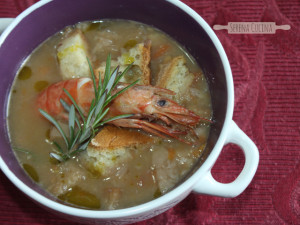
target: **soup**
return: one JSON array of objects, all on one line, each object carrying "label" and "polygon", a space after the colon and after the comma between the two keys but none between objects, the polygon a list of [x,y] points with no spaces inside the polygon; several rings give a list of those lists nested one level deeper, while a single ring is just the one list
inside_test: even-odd
[{"label": "soup", "polygon": [[[132,21],[118,20],[100,20],[102,21],[83,22],[67,27],[44,42],[27,58],[18,73],[11,90],[8,121],[11,145],[20,163],[29,176],[42,187],[62,201],[76,207],[92,209],[109,210],[131,207],[155,199],[178,185],[200,159],[208,137],[211,121],[211,101],[208,86],[202,71],[189,53],[169,36],[153,27]],[[129,84],[138,83],[126,90],[110,102],[104,109],[110,108],[104,118],[129,114],[125,117],[107,123],[99,127],[87,147],[75,154],[62,155],[57,146],[64,146],[64,140],[56,127],[41,115],[40,108],[56,119],[62,130],[68,133],[70,115],[60,102],[62,98],[71,106],[72,102],[63,90],[64,87],[77,101],[84,114],[89,114],[88,110],[95,94],[90,76],[94,71],[97,82],[105,80],[105,69],[110,66],[105,63],[108,55],[111,69],[118,67],[120,73],[128,69],[117,85],[113,86],[112,95]],[[89,101],[86,111],[83,105],[87,105],[83,101]]]}]

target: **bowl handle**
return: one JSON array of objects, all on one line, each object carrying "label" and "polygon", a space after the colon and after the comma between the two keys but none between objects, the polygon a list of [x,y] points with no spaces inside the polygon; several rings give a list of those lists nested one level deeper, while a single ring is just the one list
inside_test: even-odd
[{"label": "bowl handle", "polygon": [[221,183],[215,180],[212,175],[211,172],[212,167],[208,170],[205,176],[199,181],[197,183],[193,189],[193,191],[203,194],[225,197],[235,197],[242,193],[246,188],[249,184],[253,178],[258,166],[259,158],[259,154],[258,150],[256,146],[248,136],[238,127],[233,120],[230,125],[229,133],[226,139],[225,144],[232,143],[238,145],[242,150],[244,154],[245,158],[245,163],[243,168],[241,172],[237,178],[233,182],[229,183]]}]

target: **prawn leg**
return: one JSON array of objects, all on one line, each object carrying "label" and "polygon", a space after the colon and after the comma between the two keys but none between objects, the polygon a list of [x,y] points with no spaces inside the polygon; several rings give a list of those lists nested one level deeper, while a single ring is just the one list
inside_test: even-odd
[{"label": "prawn leg", "polygon": [[109,122],[109,123],[119,127],[132,128],[136,128],[141,129],[145,131],[163,138],[165,138],[169,136],[187,144],[191,145],[193,144],[179,137],[178,135],[181,135],[186,134],[186,131],[175,130],[158,124],[148,122],[143,120],[133,119],[119,119]]}]

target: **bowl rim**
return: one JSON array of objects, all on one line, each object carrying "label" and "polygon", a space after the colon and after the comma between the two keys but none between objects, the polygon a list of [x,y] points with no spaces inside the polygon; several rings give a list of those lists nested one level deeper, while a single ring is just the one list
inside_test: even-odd
[{"label": "bowl rim", "polygon": [[[220,153],[225,142],[232,118],[234,105],[234,99],[233,80],[230,65],[226,54],[219,40],[214,32],[204,19],[201,16],[188,6],[179,0],[164,0],[176,6],[189,15],[202,27],[213,43],[218,53],[222,63],[225,74],[227,90],[227,105],[224,123],[219,137],[213,149],[205,161],[198,170],[185,181],[172,190],[158,198],[132,207],[122,209],[110,210],[94,210],[77,208],[59,203],[49,199],[33,190],[22,182],[8,167],[0,156],[0,168],[13,184],[28,196],[37,202],[55,211],[77,217],[100,219],[123,218],[141,214],[158,209],[168,203],[172,202],[180,196],[191,192],[193,187],[201,178],[204,174],[212,168]],[[28,8],[19,15],[14,20],[0,36],[0,47],[10,33],[18,24],[24,18],[37,9],[53,1],[54,0],[41,0]]]}]

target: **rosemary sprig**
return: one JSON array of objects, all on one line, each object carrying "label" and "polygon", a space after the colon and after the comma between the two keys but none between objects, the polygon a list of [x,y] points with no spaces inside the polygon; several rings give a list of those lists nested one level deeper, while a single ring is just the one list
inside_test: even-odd
[{"label": "rosemary sprig", "polygon": [[31,152],[26,149],[13,146],[12,149],[16,151],[24,153],[28,155],[32,155],[32,152]]},{"label": "rosemary sprig", "polygon": [[[85,116],[79,106],[68,91],[65,88],[64,91],[70,99],[73,105],[68,105],[62,98],[60,101],[65,110],[69,113],[68,130],[69,134],[67,136],[60,125],[53,117],[43,110],[39,109],[40,113],[56,127],[64,140],[65,148],[58,144],[57,142],[53,141],[53,145],[56,147],[57,151],[50,153],[50,156],[62,162],[67,160],[79,153],[85,150],[92,139],[96,134],[101,126],[111,121],[132,116],[132,114],[127,114],[121,115],[104,120],[103,121],[109,110],[108,106],[110,102],[122,93],[137,83],[139,80],[134,82],[112,95],[112,91],[116,86],[120,80],[126,73],[130,69],[131,65],[130,65],[121,73],[119,73],[119,66],[117,67],[111,73],[111,57],[109,54],[106,61],[106,65],[103,82],[101,79],[100,72],[98,82],[97,84],[93,69],[89,60],[88,61],[92,78],[95,97],[92,102],[87,116]],[[78,118],[76,112],[79,114],[80,118]]]}]

